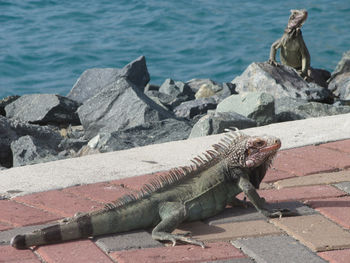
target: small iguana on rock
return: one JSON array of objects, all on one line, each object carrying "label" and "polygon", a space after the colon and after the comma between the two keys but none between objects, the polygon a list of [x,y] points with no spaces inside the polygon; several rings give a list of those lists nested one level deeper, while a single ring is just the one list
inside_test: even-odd
[{"label": "small iguana on rock", "polygon": [[231,131],[217,144],[212,145],[214,150],[208,150],[202,156],[194,157],[192,165],[173,169],[165,175],[152,180],[136,195],[127,195],[108,205],[103,210],[80,214],[64,220],[57,224],[26,234],[13,237],[10,244],[17,249],[23,249],[39,245],[49,244],[107,234],[122,232],[137,229],[142,229],[153,227],[152,236],[155,240],[170,241],[174,244],[179,241],[204,247],[203,243],[185,235],[170,234],[181,222],[188,221],[201,220],[215,215],[224,210],[227,204],[231,204],[238,200],[235,196],[243,191],[258,211],[268,217],[279,217],[288,213],[286,210],[272,211],[265,209],[265,200],[259,196],[256,190],[259,186],[270,164],[281,144],[278,138],[271,136],[249,136],[237,131]]},{"label": "small iguana on rock", "polygon": [[277,50],[280,48],[280,57],[282,64],[287,65],[296,69],[299,73],[305,80],[309,80],[310,59],[310,55],[302,36],[301,28],[307,18],[308,14],[306,10],[291,10],[291,15],[290,15],[287,27],[284,32],[283,36],[272,44],[270,51],[269,63],[275,66],[278,65],[275,58]]}]

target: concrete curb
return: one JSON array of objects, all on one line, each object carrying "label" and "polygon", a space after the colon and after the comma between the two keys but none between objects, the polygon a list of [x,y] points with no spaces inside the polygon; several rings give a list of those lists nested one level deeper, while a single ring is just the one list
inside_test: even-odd
[{"label": "concrete curb", "polygon": [[[211,145],[218,142],[222,136],[222,134],[185,140],[146,146],[127,150],[94,155],[39,164],[9,169],[0,172],[1,183],[0,186],[0,195],[11,197],[31,193],[63,188],[75,185],[93,183],[113,180],[142,175],[159,171],[170,169],[177,166],[190,164],[190,159],[210,148]],[[268,134],[278,136],[282,141],[282,149],[285,149],[346,139],[350,138],[350,114],[345,114],[341,115],[331,116],[281,123],[243,130],[245,134],[254,135]]]}]

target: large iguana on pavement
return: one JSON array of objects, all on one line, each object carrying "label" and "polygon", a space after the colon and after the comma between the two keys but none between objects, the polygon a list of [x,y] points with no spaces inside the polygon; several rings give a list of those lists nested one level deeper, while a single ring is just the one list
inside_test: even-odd
[{"label": "large iguana on pavement", "polygon": [[269,63],[277,67],[277,63],[275,58],[277,50],[280,49],[280,59],[282,64],[287,65],[296,69],[305,80],[309,80],[310,59],[310,55],[302,36],[301,28],[307,18],[308,14],[306,10],[291,10],[291,14],[286,28],[282,37],[280,38],[271,45]]},{"label": "large iguana on pavement", "polygon": [[188,221],[201,220],[217,214],[224,210],[227,204],[232,204],[236,200],[236,195],[243,191],[258,211],[268,217],[278,217],[286,214],[287,210],[269,211],[264,206],[265,200],[259,196],[256,190],[259,186],[270,164],[281,144],[278,138],[271,136],[249,136],[237,131],[231,131],[217,144],[213,144],[213,150],[208,150],[202,156],[194,157],[192,165],[173,169],[165,175],[154,179],[144,186],[137,195],[127,195],[108,205],[102,210],[80,214],[56,224],[28,234],[18,235],[12,238],[11,245],[19,250],[34,246],[55,243],[101,235],[153,227],[152,236],[155,240],[170,241],[174,244],[179,241],[204,247],[203,243],[185,235],[170,234],[181,222]]}]

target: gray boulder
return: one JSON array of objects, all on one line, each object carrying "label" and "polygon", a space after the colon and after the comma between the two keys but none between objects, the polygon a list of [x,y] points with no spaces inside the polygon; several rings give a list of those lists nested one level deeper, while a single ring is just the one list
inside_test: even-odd
[{"label": "gray boulder", "polygon": [[243,129],[257,126],[257,124],[254,120],[247,118],[244,116],[234,112],[211,112],[199,119],[199,120],[193,127],[190,134],[189,138],[199,137],[214,134],[219,134],[225,132],[225,129],[232,128],[234,127],[239,129]]},{"label": "gray boulder", "polygon": [[19,98],[5,107],[6,115],[9,118],[15,119],[27,122],[33,124],[45,125],[48,124],[58,125],[65,124],[65,125],[72,124],[79,124],[80,121],[76,112],[77,108],[80,107],[78,103],[74,101],[59,95],[49,94],[32,94],[28,95],[24,95]]},{"label": "gray boulder", "polygon": [[9,96],[0,100],[0,115],[5,116],[6,116],[5,107],[9,104],[13,102],[19,98],[21,96],[15,95],[11,96]]},{"label": "gray boulder", "polygon": [[338,100],[350,102],[350,71],[348,72],[344,72],[333,77],[329,84],[329,88],[333,93]]},{"label": "gray boulder", "polygon": [[90,140],[88,147],[92,149],[83,149],[83,151],[96,153],[97,152],[107,152],[126,149],[136,147],[152,144],[161,143],[172,141],[187,139],[192,127],[187,122],[174,119],[165,119],[165,120],[147,123],[134,127],[120,131],[108,132],[104,132],[100,133]]},{"label": "gray boulder", "polygon": [[79,117],[84,128],[86,138],[90,139],[99,133],[104,132],[112,132],[126,129],[145,124],[148,122],[158,121],[167,118],[172,118],[173,114],[165,110],[154,102],[141,91],[140,88],[124,78],[121,78],[106,87],[100,92],[93,97],[87,100],[78,110]]},{"label": "gray boulder", "polygon": [[59,133],[55,130],[49,127],[45,126],[34,125],[19,121],[18,120],[8,119],[0,115],[0,165],[8,168],[13,166],[13,152],[11,149],[11,144],[15,141],[24,136],[29,136],[38,142],[46,149],[51,149],[57,152],[62,138]]},{"label": "gray boulder", "polygon": [[23,136],[16,140],[11,143],[11,150],[13,154],[13,167],[28,165],[43,162],[53,161],[59,159],[57,155],[57,151],[49,147],[44,143],[40,140],[28,135],[27,136]]},{"label": "gray boulder", "polygon": [[190,87],[185,83],[180,81],[175,81],[171,79],[166,79],[159,89],[159,92],[172,96],[179,98],[182,98],[182,101],[186,101],[194,99],[194,94]]},{"label": "gray boulder", "polygon": [[173,110],[176,116],[180,118],[183,118],[190,119],[197,115],[203,114],[207,112],[209,110],[214,109],[217,107],[217,103],[215,99],[213,98],[201,98],[195,100],[184,102],[182,103]]},{"label": "gray boulder", "polygon": [[275,107],[276,119],[278,122],[289,121],[304,119],[315,117],[319,117],[326,116],[349,113],[350,111],[350,106],[339,106],[314,102],[308,102],[305,100],[295,99],[287,97],[283,97],[285,98],[280,98],[275,100]]},{"label": "gray boulder", "polygon": [[188,100],[188,97],[186,96],[178,96],[166,94],[155,90],[151,90],[143,92],[147,95],[147,96],[163,107],[166,107],[166,109],[172,110],[183,102],[184,102]]},{"label": "gray boulder", "polygon": [[217,107],[216,112],[235,112],[244,116],[251,119],[255,120],[259,126],[269,124],[275,121],[275,117],[274,100],[273,96],[267,93],[261,92],[248,92],[236,95],[232,95],[222,101]]},{"label": "gray boulder", "polygon": [[333,100],[332,93],[326,88],[319,86],[314,83],[309,83],[302,79],[293,68],[283,65],[273,66],[266,62],[250,64],[244,72],[233,80],[232,83],[236,85],[236,90],[239,92],[254,92],[256,91],[270,93],[276,98],[289,97],[297,99],[304,99],[309,101],[330,102]]},{"label": "gray boulder", "polygon": [[210,97],[215,95],[220,98],[223,99],[233,94],[238,94],[235,90],[235,86],[231,83],[223,83],[221,84],[214,81],[210,79],[193,79],[185,83],[193,90],[191,91],[195,92],[195,99]]},{"label": "gray boulder", "polygon": [[337,64],[336,68],[332,74],[332,78],[339,74],[346,73],[346,72],[350,72],[350,50],[346,52],[345,52],[342,57],[339,63]]},{"label": "gray boulder", "polygon": [[85,70],[81,76],[80,76],[67,96],[69,98],[78,102],[82,103],[95,95],[99,92],[106,86],[116,81],[120,78],[125,78],[138,87],[142,90],[146,85],[149,82],[150,78],[146,64],[145,56],[140,56],[140,57],[131,62],[121,69],[113,68],[96,68]]}]

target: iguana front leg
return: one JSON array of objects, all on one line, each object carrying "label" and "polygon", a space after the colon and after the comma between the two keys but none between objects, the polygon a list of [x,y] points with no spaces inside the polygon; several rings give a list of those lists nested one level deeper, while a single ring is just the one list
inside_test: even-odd
[{"label": "iguana front leg", "polygon": [[186,219],[186,215],[187,211],[185,205],[177,202],[167,202],[160,205],[159,209],[159,213],[161,220],[159,224],[153,229],[152,234],[152,238],[156,240],[163,241],[171,241],[174,247],[177,241],[181,241],[183,242],[200,246],[204,249],[204,243],[191,238],[185,235],[175,234],[170,233],[182,222]]},{"label": "iguana front leg", "polygon": [[267,217],[273,218],[278,217],[287,216],[291,215],[291,211],[284,209],[285,210],[271,211],[267,210],[265,207],[266,202],[265,199],[260,197],[255,188],[246,177],[242,176],[241,175],[238,184],[240,188],[245,194],[257,210],[258,211]]},{"label": "iguana front leg", "polygon": [[278,39],[278,40],[274,42],[271,46],[270,51],[270,56],[268,62],[270,64],[274,66],[278,66],[278,64],[276,60],[276,55],[277,51],[280,47],[281,43],[281,39]]}]

